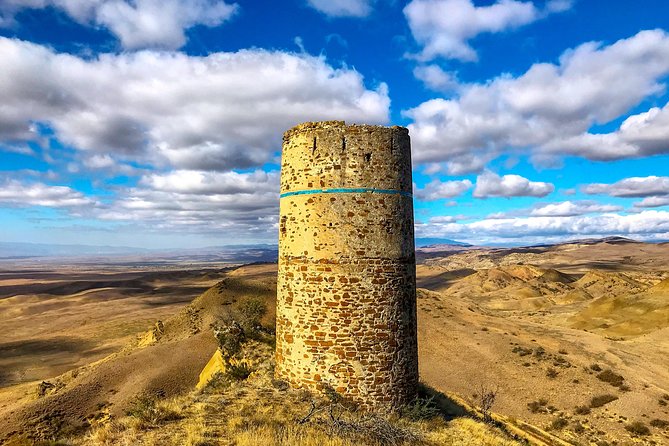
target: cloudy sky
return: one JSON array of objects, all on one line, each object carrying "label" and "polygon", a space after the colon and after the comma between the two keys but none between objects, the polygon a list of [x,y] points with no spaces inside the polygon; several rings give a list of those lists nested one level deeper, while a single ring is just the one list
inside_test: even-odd
[{"label": "cloudy sky", "polygon": [[288,0],[277,2],[218,0],[0,0],[0,241],[119,245],[145,247],[186,247],[257,242],[276,243],[281,132],[302,121],[332,119],[350,122],[408,126],[412,138],[417,235],[480,243],[521,244],[613,235],[649,240],[669,239],[669,4],[666,0],[622,1],[559,0]]}]

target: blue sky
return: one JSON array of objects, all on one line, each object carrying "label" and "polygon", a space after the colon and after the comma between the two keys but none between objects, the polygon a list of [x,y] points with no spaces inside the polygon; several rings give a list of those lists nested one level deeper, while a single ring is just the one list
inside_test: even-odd
[{"label": "blue sky", "polygon": [[97,244],[171,248],[276,241],[281,132],[302,121],[329,119],[408,126],[412,138],[417,236],[449,238],[474,243],[525,244],[588,237],[619,235],[648,240],[669,240],[669,4],[659,0],[645,0],[642,7],[629,1],[597,1],[541,0],[290,0],[279,2],[201,0],[0,0],[0,241]]}]

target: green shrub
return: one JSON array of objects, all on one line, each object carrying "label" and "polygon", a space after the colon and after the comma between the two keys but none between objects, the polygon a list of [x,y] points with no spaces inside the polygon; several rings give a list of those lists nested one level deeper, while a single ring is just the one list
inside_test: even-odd
[{"label": "green shrub", "polygon": [[242,345],[246,338],[244,330],[240,324],[233,320],[213,327],[213,332],[224,359],[229,359],[241,352]]},{"label": "green shrub", "polygon": [[246,363],[242,363],[238,364],[227,364],[226,375],[238,381],[241,381],[247,379],[253,371]]},{"label": "green shrub", "polygon": [[261,328],[261,321],[267,310],[267,306],[263,300],[257,298],[253,298],[240,303],[238,310],[240,316],[239,320],[243,328],[248,331],[254,331]]},{"label": "green shrub", "polygon": [[418,421],[432,418],[438,415],[439,410],[434,401],[434,396],[429,398],[417,398],[412,402],[403,407],[400,412],[401,416],[412,421]]}]

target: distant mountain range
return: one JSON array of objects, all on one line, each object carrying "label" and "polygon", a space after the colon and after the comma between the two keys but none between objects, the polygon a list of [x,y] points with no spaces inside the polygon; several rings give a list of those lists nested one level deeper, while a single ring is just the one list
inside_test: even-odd
[{"label": "distant mountain range", "polygon": [[[72,259],[110,259],[114,261],[141,262],[257,262],[276,261],[278,254],[278,244],[246,244],[215,246],[196,248],[153,249],[121,246],[29,243],[15,242],[0,242],[0,259],[5,261],[36,258],[53,259],[63,258]],[[415,246],[425,252],[459,250],[463,248],[475,249],[482,246],[473,245],[446,238],[416,238]],[[597,239],[568,240],[561,243],[537,245],[531,247],[549,246],[563,244],[587,244],[606,243],[613,244],[642,243],[632,239],[621,237],[608,237]],[[499,245],[486,245],[486,247],[494,247]]]},{"label": "distant mountain range", "polygon": [[45,244],[12,242],[0,242],[0,260],[14,260],[36,258],[66,258],[70,259],[85,258],[113,258],[114,260],[141,261],[159,260],[164,261],[238,262],[272,261],[277,258],[278,246],[273,244],[232,245],[182,249],[153,249],[119,246],[75,245]]},{"label": "distant mountain range", "polygon": [[417,247],[425,247],[439,245],[445,245],[460,246],[467,247],[472,245],[450,239],[442,238],[416,238],[415,243]]}]

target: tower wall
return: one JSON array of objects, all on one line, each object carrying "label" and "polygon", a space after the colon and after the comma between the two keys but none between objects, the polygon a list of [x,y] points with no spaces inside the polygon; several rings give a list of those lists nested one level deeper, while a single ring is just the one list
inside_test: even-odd
[{"label": "tower wall", "polygon": [[369,409],[393,410],[415,398],[418,379],[414,240],[410,140],[406,128],[357,125],[346,126],[342,121],[301,124],[285,133],[282,153],[277,317],[276,375],[295,386],[318,390],[330,386],[347,399]]}]

